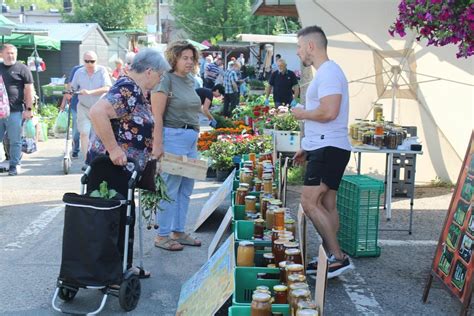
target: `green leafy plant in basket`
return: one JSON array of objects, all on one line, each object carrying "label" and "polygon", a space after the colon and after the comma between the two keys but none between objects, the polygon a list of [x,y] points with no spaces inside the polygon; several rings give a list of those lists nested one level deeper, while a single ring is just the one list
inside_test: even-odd
[{"label": "green leafy plant in basket", "polygon": [[291,113],[286,113],[274,117],[273,122],[275,129],[275,130],[286,131],[298,131],[300,130],[299,123],[294,117]]},{"label": "green leafy plant in basket", "polygon": [[217,141],[210,146],[209,152],[209,156],[212,160],[211,167],[216,170],[229,170],[233,168],[234,164],[232,159],[235,154],[236,149],[234,144],[230,142],[224,141]]},{"label": "green leafy plant in basket", "polygon": [[117,191],[113,189],[109,190],[108,188],[108,184],[106,181],[102,181],[99,186],[99,189],[97,190],[92,191],[89,195],[91,197],[97,197],[107,199],[111,199],[117,196]]},{"label": "green leafy plant in basket", "polygon": [[160,206],[161,201],[172,202],[173,200],[167,195],[167,188],[166,184],[159,173],[155,178],[156,192],[146,191],[148,190],[141,190],[140,200],[140,204],[143,216],[147,223],[147,229],[151,229],[153,225],[155,229],[159,227],[156,223],[156,213],[158,209],[163,210]]}]

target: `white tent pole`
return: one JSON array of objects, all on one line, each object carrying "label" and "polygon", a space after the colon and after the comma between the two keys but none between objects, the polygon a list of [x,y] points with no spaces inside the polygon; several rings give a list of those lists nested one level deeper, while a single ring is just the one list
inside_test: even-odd
[{"label": "white tent pole", "polygon": [[400,68],[398,67],[392,67],[393,77],[394,80],[392,82],[392,102],[391,117],[391,121],[394,122],[395,122],[395,113],[396,101],[396,97],[398,89],[398,83],[400,71]]}]

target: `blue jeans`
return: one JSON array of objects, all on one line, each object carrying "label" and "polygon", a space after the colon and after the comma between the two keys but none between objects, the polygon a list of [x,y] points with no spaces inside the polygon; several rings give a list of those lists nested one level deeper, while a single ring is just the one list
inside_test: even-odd
[{"label": "blue jeans", "polygon": [[21,150],[22,142],[21,144],[22,126],[22,112],[11,112],[9,117],[0,120],[0,142],[2,142],[6,131],[7,132],[10,144],[9,149],[9,161],[10,167],[15,167],[18,165],[21,158]]},{"label": "blue jeans", "polygon": [[80,150],[80,134],[77,128],[77,110],[75,109],[71,109],[72,121],[72,131],[73,143],[72,153],[74,154],[78,154]]},{"label": "blue jeans", "polygon": [[[160,205],[163,211],[157,209],[157,217],[159,225],[158,235],[162,237],[167,237],[172,232],[184,232],[189,204],[194,185],[194,180],[186,177],[162,173],[162,177],[166,184],[169,197],[174,201],[172,202],[165,202]],[[177,155],[184,155],[190,158],[197,158],[197,146],[198,132],[192,129],[170,128],[165,127],[163,130],[163,143],[165,152]]]}]

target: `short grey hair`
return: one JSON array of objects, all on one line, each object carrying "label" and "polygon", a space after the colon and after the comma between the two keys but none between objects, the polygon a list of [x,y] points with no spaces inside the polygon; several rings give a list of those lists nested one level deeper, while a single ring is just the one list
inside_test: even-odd
[{"label": "short grey hair", "polygon": [[169,70],[170,66],[159,51],[155,49],[151,48],[143,48],[136,54],[131,65],[130,69],[138,73],[144,73],[147,69],[151,69],[156,71],[160,71],[164,72]]}]

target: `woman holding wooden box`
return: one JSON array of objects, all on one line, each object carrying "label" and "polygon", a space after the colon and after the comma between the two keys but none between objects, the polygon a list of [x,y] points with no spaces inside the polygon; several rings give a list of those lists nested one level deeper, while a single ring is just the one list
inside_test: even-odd
[{"label": "woman holding wooden box", "polygon": [[[153,156],[160,157],[165,152],[197,159],[197,143],[199,132],[199,114],[201,110],[201,101],[194,89],[194,81],[192,73],[198,62],[199,53],[194,46],[184,41],[179,41],[170,45],[164,54],[173,69],[166,73],[160,83],[153,91],[151,97],[152,110],[155,118],[155,124],[153,146]],[[155,239],[155,246],[164,249],[172,251],[178,251],[183,249],[183,245],[200,246],[201,242],[185,233],[185,227],[188,208],[195,181],[187,177],[163,173],[162,176],[167,186],[169,195],[173,202],[160,204],[164,211],[158,211],[157,216],[159,225],[158,234]]]}]

